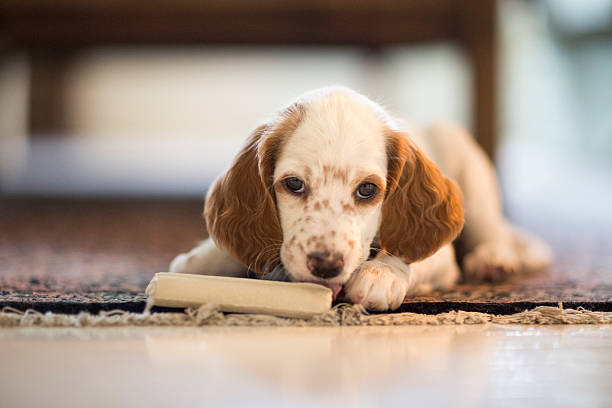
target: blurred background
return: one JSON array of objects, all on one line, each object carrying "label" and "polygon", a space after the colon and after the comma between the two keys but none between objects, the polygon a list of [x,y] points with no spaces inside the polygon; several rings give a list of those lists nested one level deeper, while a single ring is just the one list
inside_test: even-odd
[{"label": "blurred background", "polygon": [[435,119],[454,119],[470,129],[498,166],[508,214],[520,223],[541,222],[551,226],[556,220],[598,228],[612,223],[612,0],[456,0],[351,2],[345,1],[228,1],[224,2],[166,1],[92,1],[62,0],[53,2],[4,0],[0,6],[0,191],[3,196],[140,197],[202,197],[212,179],[227,166],[251,130],[300,93],[323,85],[342,84],[364,93],[398,115],[422,126]]}]

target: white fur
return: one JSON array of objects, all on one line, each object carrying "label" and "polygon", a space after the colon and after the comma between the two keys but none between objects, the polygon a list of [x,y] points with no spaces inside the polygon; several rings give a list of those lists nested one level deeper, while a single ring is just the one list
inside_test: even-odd
[{"label": "white fur", "polygon": [[[283,244],[280,255],[285,267],[294,279],[300,281],[324,281],[314,278],[306,266],[306,255],[320,247],[330,251],[336,251],[344,255],[344,270],[340,275],[324,283],[343,285],[354,271],[368,256],[371,243],[376,234],[380,217],[380,206],[359,208],[353,213],[343,212],[343,205],[352,205],[354,192],[364,176],[375,174],[384,180],[386,175],[387,163],[383,129],[380,119],[371,109],[354,101],[350,94],[342,92],[330,94],[311,103],[301,124],[287,142],[277,162],[273,180],[280,181],[287,176],[295,176],[305,181],[311,190],[309,198],[310,205],[306,209],[301,199],[287,194],[277,194],[277,207],[283,233]],[[349,183],[345,183],[324,172],[326,167],[346,171]],[[348,246],[348,242],[354,242],[353,247]]]},{"label": "white fur", "polygon": [[[319,282],[336,289],[343,286],[346,297],[354,303],[361,303],[371,310],[397,309],[407,295],[414,295],[452,286],[460,276],[452,246],[447,244],[426,260],[407,265],[399,258],[382,253],[368,261],[369,250],[380,224],[382,202],[375,206],[356,206],[354,210],[346,210],[354,201],[354,191],[364,176],[375,175],[386,181],[387,162],[383,125],[394,128],[401,127],[382,108],[361,95],[342,87],[314,91],[298,98],[306,108],[305,115],[296,131],[287,141],[276,163],[274,179],[279,182],[285,177],[294,176],[304,180],[311,189],[307,207],[303,200],[289,194],[277,194],[277,208],[283,234],[283,241],[280,250],[281,261],[294,280]],[[466,222],[464,232],[465,244],[470,252],[465,258],[464,269],[467,277],[478,279],[501,279],[522,269],[542,268],[550,262],[551,254],[546,244],[524,233],[519,233],[504,219],[494,168],[484,153],[465,130],[455,125],[439,123],[423,131],[407,130],[412,139],[441,169],[446,176],[454,179],[463,191]],[[244,276],[245,268],[208,240],[187,254],[178,255],[169,268],[173,272]],[[341,253],[344,258],[344,267],[338,276],[327,280],[314,277],[307,267],[306,255],[318,249]],[[326,171],[329,167],[347,172],[345,181],[330,176]]]}]

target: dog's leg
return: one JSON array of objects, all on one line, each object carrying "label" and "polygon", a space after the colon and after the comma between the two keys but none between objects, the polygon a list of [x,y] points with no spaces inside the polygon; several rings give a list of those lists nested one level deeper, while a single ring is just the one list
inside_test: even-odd
[{"label": "dog's leg", "polygon": [[414,296],[428,293],[434,290],[443,289],[449,289],[457,283],[460,275],[460,269],[456,262],[454,249],[452,244],[447,244],[441,248],[431,256],[421,261],[410,264],[410,270],[416,283],[414,287],[408,291],[407,295]]},{"label": "dog's leg", "polygon": [[466,222],[461,240],[468,254],[464,257],[463,268],[466,279],[498,281],[520,272],[532,270],[544,267],[552,260],[552,253],[545,243],[532,235],[520,232],[503,217],[501,196],[494,167],[484,152],[467,131],[456,125],[439,123],[429,128],[427,133],[434,148],[440,159],[439,164],[445,173],[457,181],[463,193],[463,201]]},{"label": "dog's leg", "polygon": [[361,304],[369,310],[381,311],[398,309],[407,295],[415,295],[425,293],[435,289],[450,287],[455,283],[459,275],[459,270],[454,258],[454,253],[452,245],[445,245],[432,256],[422,261],[408,265],[399,258],[381,252],[374,259],[364,262],[354,274],[344,287],[345,296],[355,304]]},{"label": "dog's leg", "polygon": [[174,258],[169,267],[170,272],[180,273],[197,274],[238,277],[247,277],[247,268],[225,251],[217,248],[212,240],[208,238],[188,253],[180,254]]}]

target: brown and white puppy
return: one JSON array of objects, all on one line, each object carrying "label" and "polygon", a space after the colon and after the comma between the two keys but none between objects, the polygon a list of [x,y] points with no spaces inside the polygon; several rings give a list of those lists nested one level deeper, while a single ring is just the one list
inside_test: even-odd
[{"label": "brown and white puppy", "polygon": [[[494,170],[484,154],[465,131],[453,125],[437,124],[423,132],[411,131],[369,99],[346,88],[327,88],[306,93],[282,111],[275,120],[256,129],[225,174],[220,176],[208,193],[204,213],[210,238],[188,253],[176,257],[169,268],[174,272],[234,276],[245,276],[248,270],[260,275],[282,263],[291,280],[315,282],[331,287],[335,296],[343,287],[345,297],[372,310],[397,309],[407,295],[453,286],[459,275],[451,242],[464,226],[464,205],[466,215],[465,244],[470,252],[465,258],[464,266],[469,277],[499,279],[523,269],[543,267],[550,259],[549,249],[537,239],[516,231],[503,219]],[[374,257],[370,257],[372,247],[380,249]]]}]

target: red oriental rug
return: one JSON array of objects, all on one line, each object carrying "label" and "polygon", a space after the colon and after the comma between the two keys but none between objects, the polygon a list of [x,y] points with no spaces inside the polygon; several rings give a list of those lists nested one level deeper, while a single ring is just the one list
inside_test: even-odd
[{"label": "red oriental rug", "polygon": [[[118,309],[136,312],[142,311],[146,300],[144,289],[154,273],[167,270],[170,261],[177,253],[186,251],[205,236],[200,200],[123,199],[119,200],[31,199],[5,199],[0,199],[0,307],[9,306],[22,310],[29,308],[44,312],[70,313]],[[476,311],[497,314],[510,314],[541,305],[557,305],[560,301],[567,308],[583,307],[595,311],[612,311],[612,234],[608,231],[576,231],[559,224],[527,226],[543,235],[555,248],[558,256],[555,264],[548,272],[517,279],[501,284],[461,284],[451,291],[407,300],[399,310],[431,314],[455,310]]]}]

